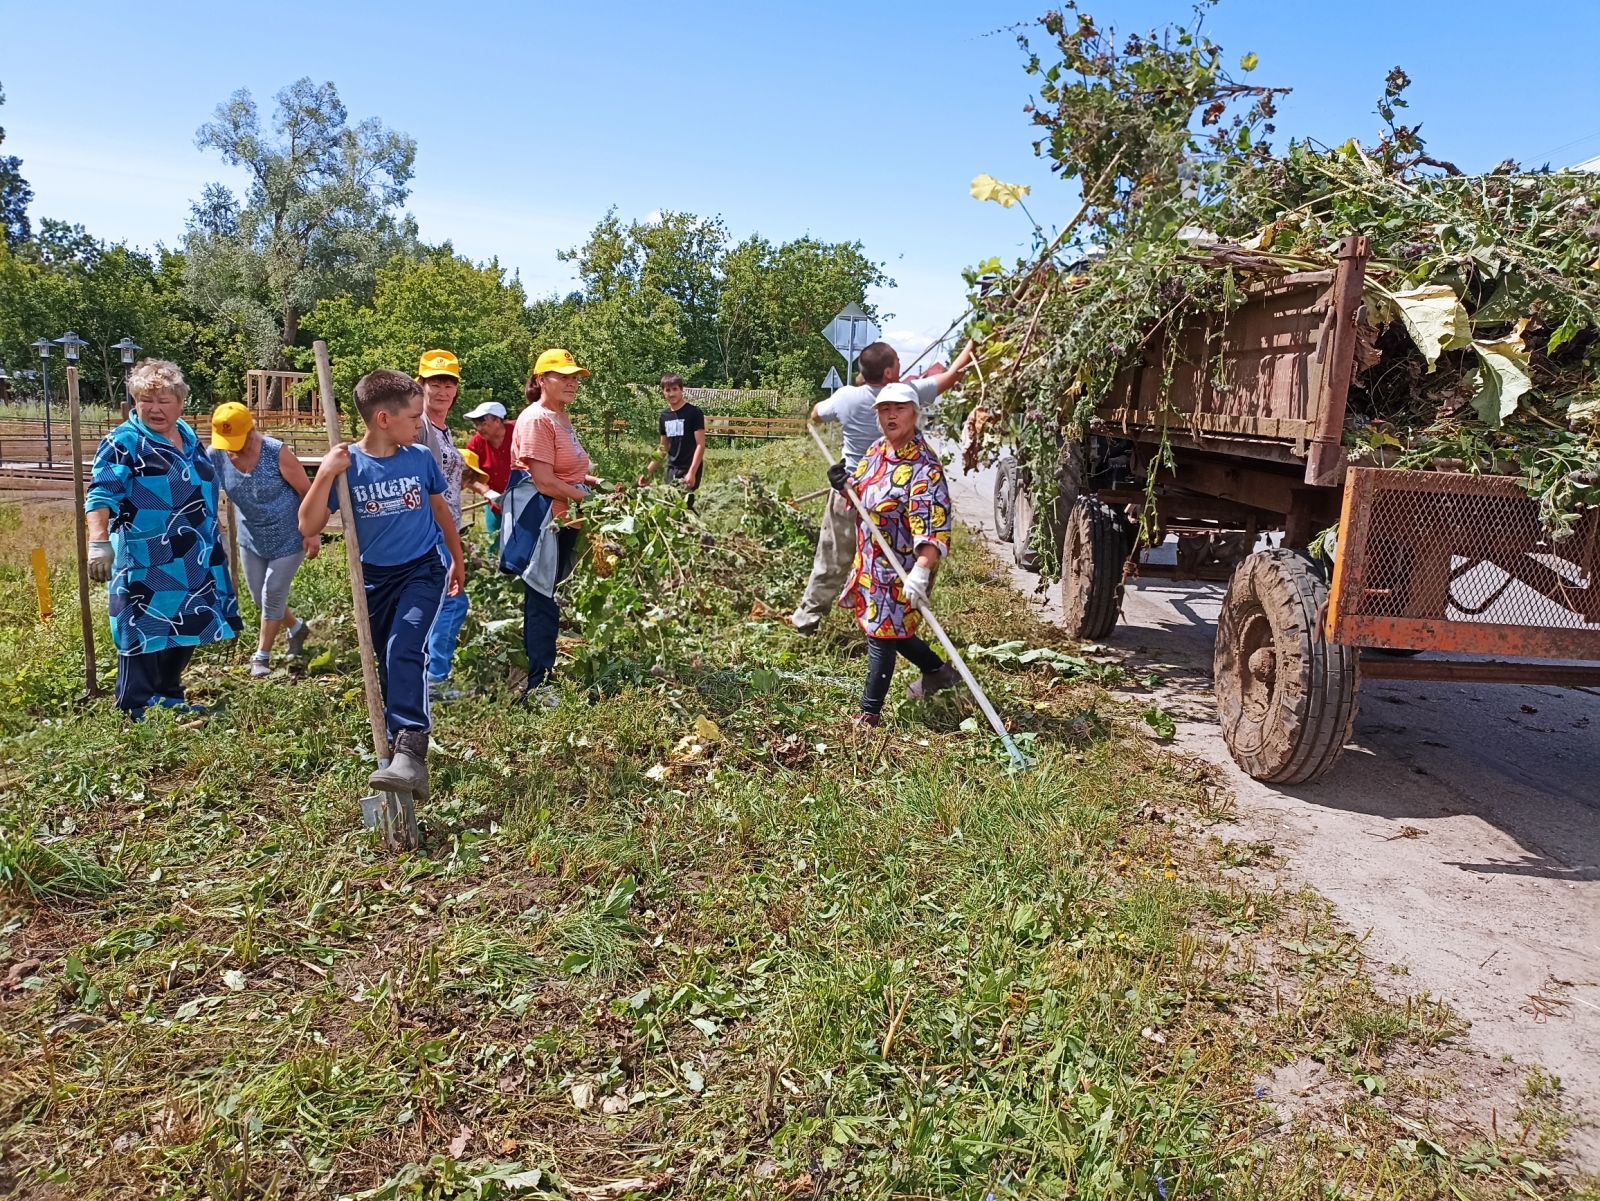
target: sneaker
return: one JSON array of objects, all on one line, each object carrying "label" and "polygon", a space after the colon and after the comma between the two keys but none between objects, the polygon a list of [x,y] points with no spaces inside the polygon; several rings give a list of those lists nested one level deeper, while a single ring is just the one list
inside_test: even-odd
[{"label": "sneaker", "polygon": [[963,681],[954,665],[946,664],[934,672],[923,674],[908,686],[907,694],[911,699],[918,700],[930,697],[938,692],[959,686]]},{"label": "sneaker", "polygon": [[428,678],[428,688],[430,701],[440,703],[447,703],[458,700],[465,696],[465,691],[449,685],[448,678],[442,679]]},{"label": "sneaker", "polygon": [[286,651],[290,657],[299,658],[304,655],[307,641],[310,633],[309,627],[304,618],[299,618],[293,628],[286,632],[285,641]]},{"label": "sneaker", "polygon": [[250,676],[257,679],[266,677],[271,673],[270,652],[258,650],[252,654],[249,662]]},{"label": "sneaker", "polygon": [[852,727],[858,730],[879,727],[881,723],[881,715],[864,712],[858,712],[851,719]]}]

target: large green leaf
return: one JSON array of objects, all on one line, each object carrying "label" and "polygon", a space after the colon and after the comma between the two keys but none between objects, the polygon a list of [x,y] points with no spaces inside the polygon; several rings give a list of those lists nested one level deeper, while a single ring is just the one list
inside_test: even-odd
[{"label": "large green leaf", "polygon": [[1521,397],[1533,387],[1529,369],[1529,357],[1522,335],[1527,323],[1525,319],[1518,324],[1514,333],[1505,338],[1493,341],[1472,341],[1472,347],[1483,365],[1476,375],[1473,406],[1481,420],[1490,428],[1498,428],[1516,409]]},{"label": "large green leaf", "polygon": [[1390,318],[1398,316],[1427,361],[1430,373],[1436,369],[1438,357],[1443,351],[1463,348],[1472,343],[1470,317],[1454,290],[1446,284],[1431,284],[1401,292],[1391,292],[1369,282],[1369,289],[1377,294],[1380,308],[1388,308]]}]

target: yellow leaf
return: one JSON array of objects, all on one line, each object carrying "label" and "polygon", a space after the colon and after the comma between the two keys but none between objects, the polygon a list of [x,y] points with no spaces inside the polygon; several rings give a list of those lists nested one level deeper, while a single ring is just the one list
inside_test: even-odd
[{"label": "yellow leaf", "polygon": [[696,717],[694,725],[695,734],[703,741],[712,742],[720,740],[722,736],[718,725],[704,716]]},{"label": "yellow leaf", "polygon": [[1032,188],[1027,185],[1008,184],[998,180],[987,173],[982,173],[973,179],[970,188],[971,195],[980,201],[992,200],[1007,208],[1012,207],[1025,195],[1030,194]]},{"label": "yellow leaf", "polygon": [[1243,56],[1240,61],[1240,69],[1247,72],[1253,71],[1258,65],[1259,59],[1256,53],[1252,52]]}]

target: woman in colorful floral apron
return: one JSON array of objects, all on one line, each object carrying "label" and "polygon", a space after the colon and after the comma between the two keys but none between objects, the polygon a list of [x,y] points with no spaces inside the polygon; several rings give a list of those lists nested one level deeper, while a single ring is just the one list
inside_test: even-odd
[{"label": "woman in colorful floral apron", "polygon": [[[911,697],[920,698],[960,683],[959,674],[917,635],[921,617],[917,604],[927,601],[935,569],[949,549],[952,524],[950,496],[942,464],[918,428],[918,394],[909,384],[893,383],[881,388],[874,405],[883,436],[861,459],[850,482],[901,565],[910,574],[907,586],[859,518],[854,567],[838,604],[852,612],[868,638],[868,674],[855,724],[877,726],[899,654],[913,663],[923,673],[907,690]],[[830,479],[841,491],[846,478],[842,464],[830,470]]]}]

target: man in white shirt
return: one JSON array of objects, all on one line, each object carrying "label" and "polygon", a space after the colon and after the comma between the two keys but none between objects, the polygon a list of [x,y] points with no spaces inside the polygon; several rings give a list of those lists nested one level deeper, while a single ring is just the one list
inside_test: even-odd
[{"label": "man in white shirt", "polygon": [[[852,504],[842,493],[829,492],[811,574],[800,604],[788,621],[799,634],[814,635],[828,612],[835,606],[854,562],[857,540],[857,520]],[[881,435],[874,408],[877,393],[886,385],[900,380],[900,364],[897,352],[887,342],[878,341],[863,349],[858,360],[864,384],[842,388],[814,407],[809,418],[814,422],[838,422],[843,429],[843,460],[847,472],[853,472],[860,459]],[[912,382],[922,409],[959,382],[974,359],[974,349],[970,341],[946,372]]]}]

